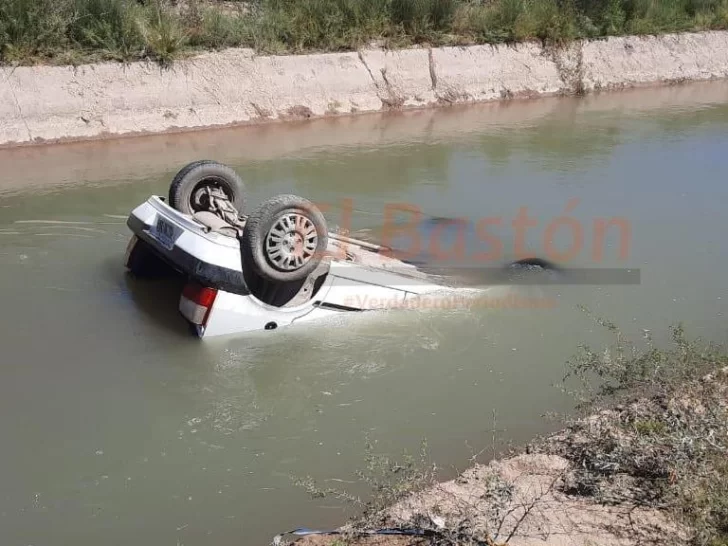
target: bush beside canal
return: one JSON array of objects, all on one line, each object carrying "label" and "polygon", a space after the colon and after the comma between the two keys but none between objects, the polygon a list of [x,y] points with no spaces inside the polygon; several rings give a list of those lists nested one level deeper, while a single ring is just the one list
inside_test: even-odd
[{"label": "bush beside canal", "polygon": [[165,63],[190,52],[247,45],[265,53],[286,53],[352,50],[375,42],[387,47],[403,47],[420,43],[435,45],[493,44],[535,40],[560,43],[575,39],[632,34],[648,34],[728,28],[728,0],[254,0],[250,1],[192,0],[0,0],[0,62],[27,64],[39,63],[72,64],[101,60],[121,60],[152,59]]},{"label": "bush beside canal", "polygon": [[[517,454],[482,465],[476,464],[452,482],[430,484],[419,492],[411,492],[433,478],[426,465],[421,472],[389,463],[391,481],[377,479],[372,501],[364,506],[363,516],[342,529],[343,534],[334,540],[301,541],[305,544],[370,544],[372,539],[360,531],[386,527],[418,530],[427,536],[416,540],[399,538],[391,544],[487,545],[506,544],[576,545],[581,544],[687,544],[695,546],[728,546],[728,355],[724,349],[687,339],[680,327],[672,329],[672,345],[666,349],[655,347],[647,331],[639,343],[630,342],[613,323],[597,320],[612,333],[614,342],[606,351],[582,347],[568,366],[565,384],[576,386],[583,416],[569,420],[562,432],[533,442]],[[309,491],[322,494],[309,482]],[[389,544],[379,536],[377,544]]]}]

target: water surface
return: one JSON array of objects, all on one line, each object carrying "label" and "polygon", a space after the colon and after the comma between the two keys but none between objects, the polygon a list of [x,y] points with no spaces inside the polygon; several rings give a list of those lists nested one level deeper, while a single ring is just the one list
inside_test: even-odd
[{"label": "water surface", "polygon": [[[578,343],[605,339],[575,306],[582,303],[636,334],[647,327],[660,336],[672,322],[683,321],[690,334],[721,341],[725,336],[728,200],[728,84],[713,83],[574,99],[554,99],[294,124],[0,151],[0,278],[3,288],[0,381],[0,543],[10,546],[129,544],[148,545],[265,544],[276,532],[298,526],[324,527],[341,523],[344,513],[333,500],[311,501],[290,479],[310,475],[331,486],[342,486],[362,467],[365,436],[377,441],[381,452],[415,451],[424,437],[446,477],[466,465],[471,452],[490,446],[495,411],[499,442],[521,442],[552,427],[540,415],[570,408],[568,400],[553,386]],[[296,193],[329,205],[329,223],[342,223],[339,207],[349,199],[354,210],[350,228],[373,238],[380,236],[387,204],[402,203],[422,211],[425,237],[444,219],[502,218],[491,231],[503,244],[503,261],[513,254],[516,239],[512,223],[522,206],[537,223],[523,239],[529,251],[544,254],[544,232],[570,202],[585,239],[580,249],[566,266],[639,269],[640,284],[521,286],[511,289],[521,296],[553,300],[554,308],[424,310],[342,318],[338,322],[201,342],[191,337],[176,310],[179,284],[138,282],[124,274],[122,260],[129,234],[124,222],[129,210],[152,193],[165,193],[170,178],[185,162],[204,157],[231,163],[246,180],[252,206],[277,193]],[[601,261],[592,256],[595,219],[624,218],[630,226],[628,253],[622,258],[616,231],[605,239]],[[557,234],[554,248],[564,250],[569,231]]]}]

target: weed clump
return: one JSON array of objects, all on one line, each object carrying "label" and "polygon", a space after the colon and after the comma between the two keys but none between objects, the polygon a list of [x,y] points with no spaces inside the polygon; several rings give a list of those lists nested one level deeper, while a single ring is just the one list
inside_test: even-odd
[{"label": "weed clump", "polygon": [[559,44],[575,39],[632,34],[647,34],[728,28],[728,0],[233,0],[225,2],[212,0],[0,0],[0,62],[30,64],[40,62],[71,63],[101,60],[153,59],[165,63],[196,50],[244,46],[271,53],[351,50],[374,43],[393,48],[424,43],[432,45],[491,43],[504,43],[533,40]]},{"label": "weed clump", "polygon": [[[423,452],[419,460],[409,458],[405,464],[371,453],[372,444],[367,446],[367,469],[357,475],[371,490],[371,498],[364,500],[343,491],[319,489],[311,479],[299,481],[314,497],[331,496],[349,501],[361,509],[361,515],[341,532],[347,544],[367,544],[357,539],[378,528],[395,524],[398,528],[417,529],[426,544],[455,545],[508,543],[522,528],[547,532],[555,525],[563,525],[563,515],[568,513],[567,526],[554,532],[590,532],[594,529],[639,543],[681,543],[696,546],[719,546],[728,544],[728,354],[723,348],[689,339],[680,326],[673,327],[670,345],[657,347],[646,330],[639,341],[630,340],[614,323],[593,317],[611,336],[611,341],[603,351],[582,345],[567,365],[564,382],[577,397],[582,415],[568,419],[562,432],[530,443],[520,455],[483,466],[476,465],[448,484],[433,487],[435,475]],[[653,523],[638,522],[643,514]]]},{"label": "weed clump", "polygon": [[614,341],[606,350],[597,351],[584,345],[567,365],[566,382],[576,381],[580,388],[576,390],[582,409],[592,415],[572,421],[566,430],[530,448],[536,451],[559,455],[570,461],[573,467],[565,488],[568,493],[596,498],[600,503],[613,504],[625,503],[668,511],[689,529],[692,544],[700,546],[728,544],[728,355],[723,348],[688,339],[681,326],[673,327],[671,347],[657,348],[646,331],[640,344],[633,342],[613,323],[598,318],[594,319],[611,333]]},{"label": "weed clump", "polygon": [[364,529],[373,525],[375,519],[381,516],[386,509],[415,492],[420,491],[436,483],[437,467],[429,461],[426,442],[423,442],[417,458],[405,452],[399,460],[374,451],[375,445],[367,438],[365,448],[365,468],[356,472],[357,479],[370,490],[368,497],[364,499],[345,490],[332,488],[320,488],[313,478],[294,479],[295,485],[302,488],[313,498],[334,498],[345,502],[359,509],[361,515],[354,522],[354,528]]}]

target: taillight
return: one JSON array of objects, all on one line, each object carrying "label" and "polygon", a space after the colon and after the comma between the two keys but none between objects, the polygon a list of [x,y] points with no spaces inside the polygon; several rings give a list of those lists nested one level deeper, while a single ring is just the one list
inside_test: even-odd
[{"label": "taillight", "polygon": [[217,295],[217,290],[194,283],[189,283],[184,287],[180,301],[180,311],[189,321],[195,324],[204,326],[206,323]]}]

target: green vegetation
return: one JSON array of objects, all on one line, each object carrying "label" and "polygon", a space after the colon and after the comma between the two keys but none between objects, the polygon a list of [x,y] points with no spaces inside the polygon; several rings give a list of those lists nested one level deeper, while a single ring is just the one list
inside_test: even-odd
[{"label": "green vegetation", "polygon": [[[681,525],[679,543],[691,546],[728,546],[728,354],[724,348],[688,339],[679,325],[672,329],[672,344],[657,347],[646,330],[641,340],[631,341],[614,323],[593,317],[613,338],[604,350],[582,346],[568,363],[565,384],[577,384],[582,416],[567,420],[567,428],[554,435],[536,440],[526,447],[526,454],[559,455],[571,464],[551,485],[571,498],[580,497],[593,506],[620,506],[632,510],[643,508],[662,512]],[[532,510],[541,497],[522,505],[514,496],[512,484],[492,475],[485,495],[458,500],[455,494],[430,490],[430,495],[438,495],[435,517],[414,510],[405,527],[427,532],[423,543],[450,546],[468,544],[496,544],[489,537],[498,537],[504,521],[515,509]],[[348,545],[367,544],[357,539],[368,530],[391,525],[386,510],[399,501],[434,484],[436,475],[423,447],[419,460],[407,456],[403,463],[372,452],[372,445],[367,443],[366,470],[357,475],[372,493],[366,501],[346,491],[318,488],[311,478],[297,481],[314,497],[332,497],[349,502],[361,509],[361,515],[350,522],[343,531],[343,540]],[[550,497],[538,510],[561,510]],[[620,537],[640,541],[639,531],[632,537]],[[521,517],[505,543],[520,525]],[[589,519],[588,528],[594,528],[595,522]]]},{"label": "green vegetation", "polygon": [[313,498],[334,498],[349,504],[360,510],[361,514],[355,524],[362,528],[370,527],[375,518],[380,517],[382,512],[396,503],[412,494],[436,483],[437,467],[429,461],[427,445],[423,440],[418,458],[405,452],[399,460],[374,451],[375,445],[367,438],[365,448],[365,468],[356,472],[357,480],[368,489],[370,494],[368,498],[364,499],[346,490],[333,488],[321,489],[314,479],[309,476],[303,479],[294,478],[294,484],[304,489]]},{"label": "green vegetation", "polygon": [[612,322],[594,318],[613,335],[613,343],[605,350],[595,350],[583,345],[568,364],[566,381],[577,379],[582,388],[578,390],[583,411],[597,416],[572,422],[566,433],[557,435],[534,449],[560,455],[568,459],[577,470],[567,480],[567,493],[593,497],[604,503],[628,502],[669,511],[689,529],[690,543],[695,546],[728,545],[728,354],[724,348],[688,339],[680,326],[672,328],[672,346],[664,348],[655,346],[647,330],[639,342],[633,342]]},{"label": "green vegetation", "polygon": [[268,53],[351,50],[375,41],[390,48],[418,43],[447,44],[497,43],[533,40],[561,43],[577,38],[630,34],[644,34],[728,28],[728,0],[261,0],[221,2],[217,0],[0,0],[0,61],[7,63],[73,63],[107,59],[124,61],[148,58],[164,63],[194,50],[246,46]]}]

